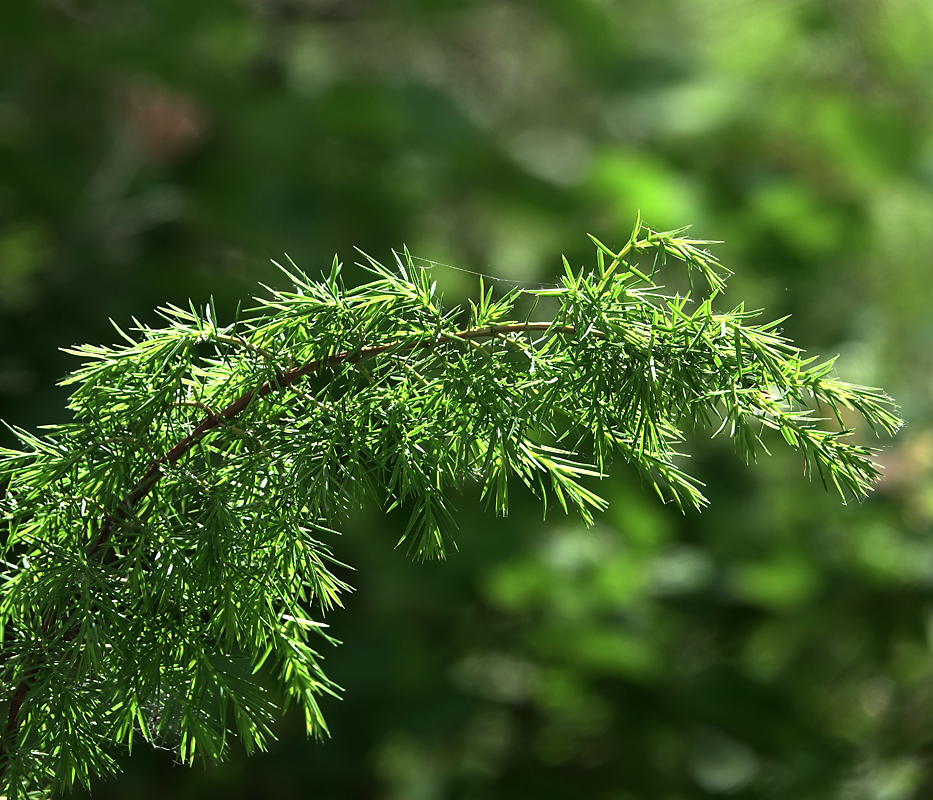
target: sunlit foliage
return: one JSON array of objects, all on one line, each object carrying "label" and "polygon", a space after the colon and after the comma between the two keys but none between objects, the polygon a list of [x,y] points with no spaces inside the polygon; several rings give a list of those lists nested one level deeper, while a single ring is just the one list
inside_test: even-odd
[{"label": "sunlit foliage", "polygon": [[[163,328],[137,324],[121,347],[83,346],[72,349],[85,363],[67,379],[73,420],[36,435],[14,428],[22,449],[2,451],[0,509],[8,523],[0,612],[7,698],[1,769],[11,798],[38,786],[69,787],[114,770],[114,750],[140,739],[174,749],[182,761],[223,759],[234,730],[248,752],[267,746],[280,697],[301,707],[309,735],[327,733],[317,697],[337,690],[321,669],[314,643],[330,640],[315,614],[339,606],[346,584],[337,576],[328,538],[350,510],[368,502],[410,514],[401,540],[417,558],[443,557],[456,532],[453,490],[475,484],[496,514],[507,515],[516,484],[590,522],[606,505],[591,484],[616,460],[628,463],[661,498],[684,508],[706,505],[700,480],[685,471],[679,448],[689,430],[728,435],[745,459],[754,459],[776,432],[803,456],[804,466],[845,497],[863,498],[878,474],[870,448],[851,441],[844,413],[854,410],[877,432],[895,433],[900,424],[891,399],[879,391],[832,377],[832,363],[806,357],[779,331],[780,320],[753,325],[757,312],[720,310],[729,273],[706,246],[682,230],[655,232],[638,221],[627,243],[617,251],[596,240],[595,265],[577,268],[566,261],[559,285],[496,295],[482,285],[468,308],[445,309],[432,275],[404,251],[390,268],[367,256],[368,283],[345,287],[337,260],[324,280],[314,281],[293,265],[283,270],[293,286],[270,294],[224,325],[213,308],[162,308]],[[687,273],[684,293],[666,291],[658,281],[677,264]]]}]

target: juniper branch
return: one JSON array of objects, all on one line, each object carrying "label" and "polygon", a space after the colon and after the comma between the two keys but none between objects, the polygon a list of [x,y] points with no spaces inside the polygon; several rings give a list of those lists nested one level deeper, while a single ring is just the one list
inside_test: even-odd
[{"label": "juniper branch", "polygon": [[[336,561],[319,537],[368,496],[388,509],[406,505],[412,512],[403,540],[418,557],[441,557],[452,542],[451,489],[472,481],[498,513],[506,513],[512,480],[590,521],[606,503],[585,482],[603,475],[614,455],[631,464],[666,502],[702,507],[702,484],[682,469],[677,449],[689,429],[727,432],[747,459],[754,458],[772,428],[842,497],[864,497],[877,475],[872,449],[850,441],[841,410],[859,413],[876,432],[894,433],[900,424],[892,401],[880,391],[831,378],[832,362],[814,363],[778,331],[779,322],[751,325],[758,312],[714,310],[728,276],[703,241],[648,229],[639,222],[619,252],[598,242],[595,269],[565,267],[559,286],[495,296],[483,286],[468,310],[446,310],[429,275],[404,251],[391,269],[366,257],[371,283],[347,290],[336,261],[324,281],[313,281],[293,266],[285,271],[294,288],[270,293],[247,318],[222,328],[213,310],[162,308],[165,328],[138,325],[121,347],[83,346],[70,350],[86,361],[71,377],[73,422],[51,428],[41,437],[13,428],[22,448],[0,451],[1,508],[8,522],[0,613],[7,720],[0,744],[0,772],[10,798],[39,786],[66,787],[112,770],[111,744],[132,745],[135,737],[176,747],[182,759],[224,757],[229,711],[248,751],[266,743],[277,704],[252,675],[266,665],[277,672],[280,691],[303,708],[309,734],[327,733],[316,697],[337,690],[321,670],[310,636],[329,638],[310,612],[332,608],[348,588],[331,570]],[[703,277],[704,290],[669,297],[653,279],[669,257]],[[557,302],[551,319],[516,321],[516,304],[525,298]],[[837,428],[814,414],[827,407]]]}]

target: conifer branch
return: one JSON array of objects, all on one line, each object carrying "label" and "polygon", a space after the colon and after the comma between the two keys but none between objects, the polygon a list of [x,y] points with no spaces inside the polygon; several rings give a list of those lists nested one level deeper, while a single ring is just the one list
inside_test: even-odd
[{"label": "conifer branch", "polygon": [[[316,697],[337,690],[324,674],[309,637],[330,638],[309,613],[338,605],[347,586],[330,570],[335,560],[319,537],[370,494],[388,509],[406,505],[412,512],[403,540],[418,557],[443,557],[454,525],[448,490],[473,481],[498,513],[508,513],[509,485],[516,479],[545,500],[549,495],[587,521],[606,504],[584,482],[602,476],[614,454],[631,464],[665,501],[698,508],[706,503],[698,481],[680,469],[677,447],[689,429],[729,434],[747,459],[766,449],[765,433],[775,429],[842,498],[865,496],[877,474],[871,448],[849,442],[841,411],[846,408],[862,416],[876,432],[894,433],[900,425],[893,402],[881,391],[833,379],[831,361],[817,365],[777,331],[780,321],[754,326],[758,312],[714,310],[729,274],[705,248],[707,242],[646,228],[639,220],[625,247],[615,252],[598,241],[595,269],[565,267],[559,287],[494,295],[483,286],[468,311],[446,311],[428,274],[403,252],[393,271],[366,257],[373,282],[351,290],[343,286],[337,261],[322,283],[288,270],[294,289],[272,292],[246,320],[221,328],[212,309],[162,308],[166,328],[138,327],[122,348],[79,346],[85,365],[67,379],[75,420],[38,436],[12,428],[23,449],[0,451],[1,509],[9,524],[0,601],[1,678],[9,689],[0,753],[0,776],[10,798],[40,787],[67,787],[113,770],[111,744],[131,746],[136,737],[173,746],[183,760],[224,757],[229,711],[248,751],[265,746],[277,704],[252,676],[263,667],[275,670],[284,697],[302,706],[309,734],[327,733]],[[705,291],[668,297],[653,279],[669,257],[703,277]],[[550,297],[559,307],[552,319],[515,321],[516,303]],[[818,407],[829,408],[836,430],[814,415]]]}]

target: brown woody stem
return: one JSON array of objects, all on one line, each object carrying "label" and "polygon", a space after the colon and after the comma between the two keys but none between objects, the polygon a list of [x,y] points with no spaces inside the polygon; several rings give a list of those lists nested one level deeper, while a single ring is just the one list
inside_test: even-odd
[{"label": "brown woody stem", "polygon": [[[378,356],[394,350],[403,352],[434,347],[438,341],[469,341],[518,333],[539,331],[575,335],[575,328],[569,325],[557,325],[547,322],[527,322],[493,325],[446,334],[402,345],[397,342],[340,352],[279,373],[256,389],[248,391],[218,412],[209,412],[196,427],[165,454],[152,460],[145,474],[124,498],[114,513],[106,514],[97,535],[86,550],[87,558],[94,557],[111,539],[118,526],[127,520],[139,502],[146,497],[161,477],[166,466],[173,466],[211,430],[236,417],[254,401],[274,392],[291,386],[302,378],[327,368],[360,361]],[[19,714],[42,663],[31,659],[26,664],[25,670],[11,697],[6,726],[0,739],[0,781],[6,771],[10,756],[9,743],[15,738],[19,722]]]}]

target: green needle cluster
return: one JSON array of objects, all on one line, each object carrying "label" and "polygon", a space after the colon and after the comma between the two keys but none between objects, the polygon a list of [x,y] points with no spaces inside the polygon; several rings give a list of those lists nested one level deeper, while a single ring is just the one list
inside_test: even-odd
[{"label": "green needle cluster", "polygon": [[[494,295],[482,285],[470,308],[445,309],[431,276],[404,251],[390,268],[366,257],[371,282],[347,289],[337,262],[319,283],[292,266],[284,271],[293,287],[270,294],[232,324],[222,325],[213,309],[163,308],[164,328],[137,326],[119,347],[81,346],[71,351],[85,361],[69,378],[73,421],[35,434],[12,428],[22,448],[0,452],[0,511],[6,527],[0,606],[4,699],[0,767],[8,797],[89,781],[114,769],[113,753],[139,739],[176,749],[182,760],[223,758],[234,731],[249,752],[267,744],[280,699],[301,706],[310,735],[326,734],[317,698],[337,690],[322,671],[315,647],[329,639],[316,615],[338,604],[346,586],[336,575],[327,539],[346,512],[364,501],[410,514],[402,541],[417,558],[441,557],[453,543],[452,489],[475,483],[496,513],[507,514],[510,490],[522,483],[542,499],[590,519],[606,502],[590,488],[614,457],[632,465],[666,502],[702,507],[702,484],[683,470],[679,449],[688,430],[728,434],[744,457],[754,458],[772,428],[802,455],[806,468],[847,497],[862,498],[878,475],[871,448],[851,442],[843,410],[856,411],[877,432],[894,433],[901,423],[885,393],[832,378],[831,363],[808,358],[779,332],[780,321],[754,325],[758,312],[717,310],[729,272],[686,230],[655,232],[638,222],[627,244],[617,252],[598,242],[594,267],[576,269],[566,262],[559,286]],[[692,289],[682,296],[667,295],[654,279],[669,260],[686,266]]]}]

